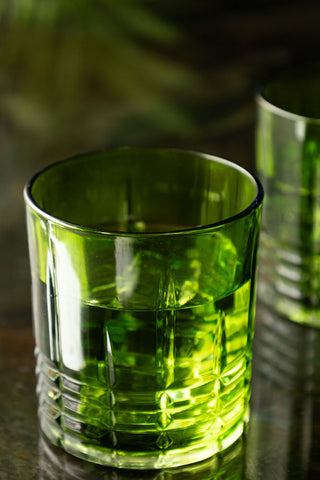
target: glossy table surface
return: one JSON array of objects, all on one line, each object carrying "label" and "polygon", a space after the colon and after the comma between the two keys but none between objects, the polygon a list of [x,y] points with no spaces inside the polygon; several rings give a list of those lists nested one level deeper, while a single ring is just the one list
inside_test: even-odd
[{"label": "glossy table surface", "polygon": [[3,0],[0,4],[0,358],[0,480],[95,479],[123,480],[128,479],[202,479],[292,480],[320,478],[320,331],[297,325],[276,316],[261,306],[257,309],[254,347],[251,418],[246,435],[224,454],[198,465],[172,470],[137,473],[99,467],[78,460],[47,444],[38,431],[30,295],[30,279],[22,192],[24,184],[35,171],[49,163],[81,152],[122,145],[179,147],[202,151],[228,158],[250,169],[254,170],[255,87],[268,64],[278,65],[296,56],[318,57],[320,45],[319,29],[320,5],[318,1],[246,1],[241,2],[202,0],[195,2],[140,0],[78,2],[47,0]]},{"label": "glossy table surface", "polygon": [[0,402],[1,406],[0,469],[0,478],[8,480],[22,478],[26,480],[41,479],[100,479],[109,480],[143,479],[147,480],[196,479],[265,480],[316,479],[320,472],[320,398],[319,394],[320,331],[298,325],[276,316],[259,306],[257,313],[256,330],[254,345],[254,366],[252,386],[251,415],[246,434],[224,453],[201,463],[180,468],[146,472],[121,470],[98,466],[77,459],[50,445],[38,429],[37,421],[32,332],[27,324],[17,321],[15,328],[0,328]]}]

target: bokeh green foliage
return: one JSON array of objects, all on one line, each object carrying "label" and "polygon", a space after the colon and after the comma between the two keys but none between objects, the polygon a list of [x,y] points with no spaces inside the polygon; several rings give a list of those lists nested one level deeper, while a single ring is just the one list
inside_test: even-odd
[{"label": "bokeh green foliage", "polygon": [[106,0],[59,1],[12,0],[2,2],[0,6],[0,19],[3,47],[0,52],[0,87],[5,94],[1,108],[13,124],[29,131],[45,144],[58,138],[63,145],[65,137],[72,151],[120,143],[148,142],[148,137],[181,130],[193,122],[185,107],[185,99],[196,87],[200,80],[197,74],[169,55],[168,51],[183,40],[183,35],[178,26],[164,19],[149,2],[128,0],[117,2]]}]

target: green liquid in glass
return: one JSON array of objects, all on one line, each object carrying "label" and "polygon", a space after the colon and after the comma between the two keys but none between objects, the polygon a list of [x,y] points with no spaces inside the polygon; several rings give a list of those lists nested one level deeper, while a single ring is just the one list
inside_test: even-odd
[{"label": "green liquid in glass", "polygon": [[[38,388],[42,428],[49,438],[75,455],[93,460],[98,463],[126,467],[133,466],[139,468],[159,468],[162,464],[174,466],[182,463],[199,461],[233,443],[243,433],[243,423],[248,414],[252,327],[249,323],[250,280],[224,298],[214,301],[202,296],[203,303],[199,304],[200,293],[180,308],[150,310],[111,308],[105,305],[81,303],[71,319],[60,318],[53,312],[42,316],[36,329],[42,332],[42,345],[37,351]],[[45,302],[47,288],[41,281],[37,286],[39,295]],[[63,303],[70,305],[71,299],[61,297],[59,307],[63,311]],[[55,351],[59,335],[60,352]]]}]

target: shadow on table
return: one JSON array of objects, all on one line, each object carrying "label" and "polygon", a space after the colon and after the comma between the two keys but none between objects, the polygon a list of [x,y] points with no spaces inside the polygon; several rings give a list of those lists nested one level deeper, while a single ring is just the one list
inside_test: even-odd
[{"label": "shadow on table", "polygon": [[320,330],[300,325],[279,317],[259,305],[257,313],[257,321],[254,345],[254,363],[251,421],[248,438],[247,454],[248,470],[250,479],[276,480],[307,479],[320,478],[320,351]]}]

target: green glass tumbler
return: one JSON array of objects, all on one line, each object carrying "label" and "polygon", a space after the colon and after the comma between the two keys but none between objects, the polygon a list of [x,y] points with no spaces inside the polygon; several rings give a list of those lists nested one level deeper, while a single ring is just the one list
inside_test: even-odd
[{"label": "green glass tumbler", "polygon": [[273,74],[263,87],[258,97],[257,144],[257,172],[264,186],[266,195],[262,225],[259,270],[258,297],[264,304],[270,306],[278,313],[296,322],[319,327],[320,323],[320,87],[320,64],[293,66]]},{"label": "green glass tumbler", "polygon": [[25,188],[29,245],[31,264],[34,325],[36,348],[40,426],[46,436],[69,453],[100,464],[137,469],[172,467],[200,461],[226,448],[242,435],[248,416],[254,312],[256,259],[263,192],[260,182],[236,164],[207,155],[179,150],[121,148],[79,156],[50,166],[34,176]]}]

